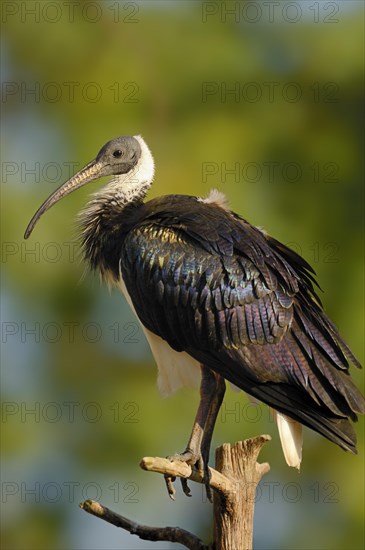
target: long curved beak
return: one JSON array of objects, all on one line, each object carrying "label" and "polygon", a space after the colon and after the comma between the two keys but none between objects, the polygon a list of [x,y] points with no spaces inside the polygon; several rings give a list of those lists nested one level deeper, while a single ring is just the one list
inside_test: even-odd
[{"label": "long curved beak", "polygon": [[93,160],[63,184],[46,199],[36,212],[30,221],[25,231],[24,238],[28,239],[37,222],[44,213],[62,198],[91,181],[97,179],[103,175],[104,164],[99,161]]}]

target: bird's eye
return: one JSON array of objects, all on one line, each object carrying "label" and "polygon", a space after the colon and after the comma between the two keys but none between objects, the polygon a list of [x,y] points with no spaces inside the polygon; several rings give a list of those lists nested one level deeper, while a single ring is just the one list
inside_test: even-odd
[{"label": "bird's eye", "polygon": [[122,154],[123,154],[121,150],[116,150],[113,152],[113,156],[116,158],[118,158],[122,156]]}]

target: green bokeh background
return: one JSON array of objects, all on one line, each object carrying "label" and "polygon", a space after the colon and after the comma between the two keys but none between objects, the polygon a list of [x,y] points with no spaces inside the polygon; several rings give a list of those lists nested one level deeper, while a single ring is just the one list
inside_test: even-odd
[{"label": "green bokeh background", "polygon": [[[69,176],[70,162],[76,169],[93,158],[105,141],[122,134],[142,134],[154,153],[157,170],[151,197],[167,193],[206,194],[212,186],[225,191],[234,210],[300,252],[314,266],[324,292],[323,305],[363,363],[363,131],[363,3],[346,1],[277,3],[233,2],[2,2],[2,339],[2,547],[7,550],[153,548],[173,548],[177,545],[147,543],[87,516],[76,507],[85,497],[98,498],[106,505],[135,520],[152,525],[180,525],[209,541],[211,526],[211,505],[205,502],[200,487],[193,487],[193,498],[188,499],[179,492],[176,503],[169,502],[161,479],[138,469],[142,455],[167,455],[184,448],[198,401],[198,391],[187,388],[168,400],[161,400],[156,389],[156,370],[144,337],[119,292],[107,289],[79,263],[73,220],[96,183],[67,198],[44,217],[29,241],[22,241],[26,224],[43,199]],[[306,429],[301,474],[286,467],[268,408],[250,404],[246,396],[229,390],[215,433],[213,446],[266,432],[274,437],[262,453],[262,460],[270,461],[271,471],[262,481],[256,504],[254,545],[256,549],[363,549],[364,457],[363,420],[358,423],[359,456],[353,457]],[[362,371],[351,371],[360,389],[365,385]]]}]

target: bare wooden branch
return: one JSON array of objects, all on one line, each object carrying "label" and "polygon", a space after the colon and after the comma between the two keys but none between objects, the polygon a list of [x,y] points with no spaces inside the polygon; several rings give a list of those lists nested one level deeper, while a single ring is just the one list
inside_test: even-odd
[{"label": "bare wooden branch", "polygon": [[272,438],[267,435],[263,435],[234,444],[224,444],[216,450],[216,468],[235,485],[234,491],[226,492],[214,491],[214,534],[215,550],[230,550],[235,547],[244,550],[252,550],[253,523],[256,489],[263,475],[269,471],[270,467],[267,463],[261,464],[257,463],[257,458],[262,446]]},{"label": "bare wooden branch", "polygon": [[[144,457],[140,463],[140,467],[145,470],[155,472],[173,477],[179,477],[203,484],[205,481],[204,477],[199,474],[198,470],[183,462],[178,460],[172,462],[170,459],[158,457]],[[235,490],[235,484],[228,478],[215,469],[209,467],[209,485],[216,490],[225,493],[229,493]]]},{"label": "bare wooden branch", "polygon": [[[138,524],[110,510],[97,502],[88,500],[79,505],[83,510],[112,524],[140,537],[141,539],[155,541],[166,541],[179,543],[192,550],[230,550],[234,549],[245,550],[252,550],[253,521],[256,489],[263,475],[269,471],[270,467],[268,463],[258,464],[257,459],[262,446],[272,438],[268,435],[263,435],[240,442],[234,445],[224,444],[216,450],[216,468],[209,468],[209,484],[214,491],[214,542],[210,545],[205,545],[202,540],[186,530],[176,527],[152,527]],[[184,480],[188,479],[201,484],[206,482],[201,473],[195,468],[182,461],[156,457],[144,457],[139,465],[145,470],[156,472],[172,478],[180,477]]]},{"label": "bare wooden branch", "polygon": [[80,504],[80,508],[89,513],[131,533],[144,540],[155,541],[166,541],[179,543],[191,550],[209,550],[210,547],[204,544],[202,540],[186,530],[176,527],[153,527],[139,524],[130,520],[127,518],[114,512],[96,501],[91,500],[87,500]]}]

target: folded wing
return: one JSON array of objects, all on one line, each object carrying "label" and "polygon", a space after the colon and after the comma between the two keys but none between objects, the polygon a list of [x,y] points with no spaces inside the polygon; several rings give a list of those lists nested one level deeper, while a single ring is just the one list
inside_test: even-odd
[{"label": "folded wing", "polygon": [[228,380],[281,413],[312,428],[345,449],[356,453],[356,437],[349,420],[357,421],[357,413],[364,413],[364,400],[349,376],[349,361],[360,367],[359,363],[324,312],[314,289],[314,273],[309,265],[298,255],[233,213],[212,204],[203,204],[191,197],[177,197],[172,209],[171,198],[165,204],[162,198],[146,204],[142,223],[129,232],[123,244],[121,271],[138,316],[147,328],[168,342],[173,349],[186,352],[222,375]]}]

